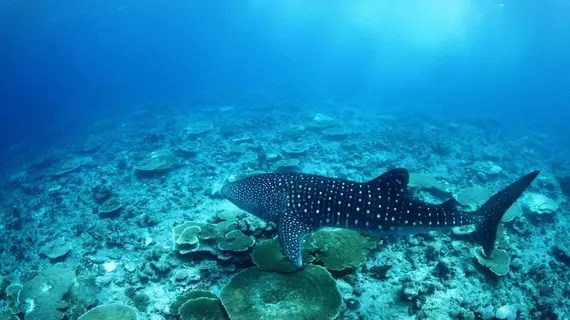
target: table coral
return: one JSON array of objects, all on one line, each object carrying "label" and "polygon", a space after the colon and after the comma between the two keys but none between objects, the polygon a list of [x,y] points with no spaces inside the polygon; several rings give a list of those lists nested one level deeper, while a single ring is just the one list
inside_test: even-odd
[{"label": "table coral", "polygon": [[263,271],[256,267],[249,268],[235,275],[220,293],[220,298],[229,315],[231,320],[249,320],[253,319],[262,320],[288,319],[325,320],[337,318],[341,304],[341,297],[335,281],[325,268],[313,265],[308,265],[304,268],[293,273],[283,273]]}]

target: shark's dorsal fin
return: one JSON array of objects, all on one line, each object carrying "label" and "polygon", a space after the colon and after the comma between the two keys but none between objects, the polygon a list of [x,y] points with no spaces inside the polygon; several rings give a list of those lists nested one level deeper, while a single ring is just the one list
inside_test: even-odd
[{"label": "shark's dorsal fin", "polygon": [[407,169],[397,168],[389,171],[368,182],[369,185],[374,188],[375,187],[388,192],[396,194],[402,194],[406,192],[409,181],[409,174]]},{"label": "shark's dorsal fin", "polygon": [[284,213],[277,223],[278,235],[281,247],[284,253],[289,260],[298,267],[302,267],[302,242],[305,237],[311,233],[311,228],[296,217],[296,213]]}]

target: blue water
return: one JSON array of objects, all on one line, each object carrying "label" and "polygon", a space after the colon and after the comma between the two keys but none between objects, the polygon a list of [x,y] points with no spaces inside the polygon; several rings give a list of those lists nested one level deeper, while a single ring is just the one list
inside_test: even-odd
[{"label": "blue water", "polygon": [[[113,309],[119,303],[126,315],[138,314],[141,320],[175,319],[195,302],[214,304],[221,318],[235,320],[276,319],[569,319],[570,258],[570,128],[570,2],[561,0],[329,0],[120,0],[0,0],[0,295],[0,319],[74,319],[97,306]],[[493,257],[488,257],[467,225],[458,230],[391,238],[323,230],[320,242],[302,255],[309,266],[298,273],[265,272],[297,270],[280,259],[276,227],[232,206],[220,191],[226,182],[261,172],[299,172],[358,182],[369,181],[394,168],[406,168],[411,181],[402,196],[441,206],[444,215],[452,210],[475,210],[492,195],[529,172],[542,171],[501,220]],[[197,291],[204,301],[180,294]],[[453,197],[468,208],[454,208]],[[394,208],[392,221],[404,214]]]},{"label": "blue water", "polygon": [[153,103],[201,105],[207,103],[250,104],[253,95],[273,102],[282,99],[317,102],[333,98],[367,108],[389,103],[413,112],[415,107],[426,111],[491,115],[502,121],[526,122],[547,129],[562,127],[568,118],[569,57],[570,5],[563,1],[409,1],[405,3],[360,0],[356,1],[314,1],[306,5],[300,1],[167,1],[73,1],[38,2],[2,1],[0,13],[1,122],[1,137],[4,145],[30,139],[45,138],[56,123],[68,125],[124,109],[135,109]]}]

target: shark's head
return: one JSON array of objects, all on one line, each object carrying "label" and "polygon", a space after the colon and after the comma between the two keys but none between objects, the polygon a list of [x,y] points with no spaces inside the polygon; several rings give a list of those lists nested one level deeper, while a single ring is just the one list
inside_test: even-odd
[{"label": "shark's head", "polygon": [[269,214],[271,206],[279,197],[275,196],[277,191],[270,176],[262,174],[248,177],[232,182],[230,182],[223,186],[221,192],[222,196],[227,199],[240,208],[253,214],[263,219],[267,219],[272,220]]}]

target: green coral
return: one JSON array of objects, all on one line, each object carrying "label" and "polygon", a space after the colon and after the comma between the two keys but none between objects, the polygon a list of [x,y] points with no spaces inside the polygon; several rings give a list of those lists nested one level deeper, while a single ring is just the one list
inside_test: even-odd
[{"label": "green coral", "polygon": [[[277,238],[276,238],[257,244],[254,248],[251,256],[254,263],[262,270],[268,271],[291,272],[298,270],[299,267],[290,262],[284,254]],[[312,255],[308,253],[307,246],[304,244],[302,259],[304,265],[308,264],[314,261],[315,259]]]},{"label": "green coral", "polygon": [[191,300],[199,298],[203,298],[218,299],[218,298],[213,292],[205,290],[194,290],[183,294],[176,297],[175,301],[170,304],[169,308],[172,315],[179,315],[179,308],[185,303]]},{"label": "green coral", "polygon": [[107,200],[98,208],[98,212],[102,214],[107,214],[112,213],[118,210],[122,207],[122,205],[119,198],[115,197],[114,197]]},{"label": "green coral", "polygon": [[[205,226],[205,223],[194,222],[190,221],[174,227],[172,231],[173,237],[173,250],[177,251],[181,254],[185,254],[191,252],[193,252],[197,250],[199,246],[199,240],[197,234],[201,232],[201,228]],[[184,237],[180,237],[183,235],[184,233]]]},{"label": "green coral", "polygon": [[477,260],[480,264],[486,267],[494,273],[499,276],[503,276],[508,274],[509,270],[510,258],[508,254],[505,250],[497,249],[493,250],[490,257],[486,256],[482,247],[478,246],[473,249],[473,253]]},{"label": "green coral", "polygon": [[58,266],[54,266],[47,269],[32,279],[23,284],[23,287],[19,294],[18,298],[21,303],[25,303],[27,307],[25,311],[25,320],[58,320],[62,318],[64,313],[59,310],[68,305],[62,299],[70,290],[75,280],[75,274],[73,270],[68,269]]},{"label": "green coral", "polygon": [[136,311],[132,308],[128,306],[116,304],[108,304],[106,305],[102,305],[94,308],[79,317],[78,320],[137,320],[138,318]]},{"label": "green coral", "polygon": [[295,272],[289,273],[282,273],[263,271],[256,267],[249,268],[235,275],[221,291],[220,296],[222,303],[232,320],[242,320],[305,319],[324,320],[333,319],[338,316],[341,304],[341,297],[335,281],[325,268],[314,265],[307,265],[306,267]]},{"label": "green coral", "polygon": [[206,224],[202,229],[202,231],[199,236],[203,239],[209,239],[220,240],[224,238],[226,234],[232,231],[237,229],[237,222],[230,220],[226,221],[222,221],[217,223]]},{"label": "green coral", "polygon": [[213,292],[202,290],[196,290],[177,297],[176,301],[170,306],[171,313],[174,315],[179,315],[181,320],[229,320],[228,316],[219,298]]},{"label": "green coral", "polygon": [[71,249],[71,241],[66,241],[62,238],[59,238],[43,246],[40,250],[40,254],[44,255],[50,259],[57,259],[62,257],[66,255]]},{"label": "green coral", "polygon": [[5,293],[8,297],[13,296],[17,296],[19,292],[23,289],[23,286],[20,284],[11,284],[5,288]]},{"label": "green coral", "polygon": [[23,288],[22,284],[15,283],[17,284],[11,284],[7,286],[5,290],[7,306],[8,311],[10,311],[10,314],[14,314],[19,312],[19,307],[20,303],[18,298],[20,293]]},{"label": "green coral", "polygon": [[222,252],[226,251],[241,252],[247,250],[255,244],[255,240],[253,237],[244,235],[241,231],[237,230],[237,223],[231,220],[214,223],[187,222],[173,228],[173,249],[181,254],[186,254],[191,252],[206,251],[216,255],[219,259],[226,260],[231,258]]},{"label": "green coral", "polygon": [[224,238],[219,241],[218,246],[219,249],[225,251],[230,251],[239,252],[246,251],[256,243],[253,237],[244,235],[240,230],[234,230],[227,233]]},{"label": "green coral", "polygon": [[322,263],[327,269],[334,270],[343,270],[347,268],[352,268],[360,266],[365,263],[368,253],[373,249],[377,247],[377,241],[365,236],[358,232],[346,229],[340,229],[330,230],[324,229],[316,232],[309,238],[308,242],[315,255],[316,261]]}]

